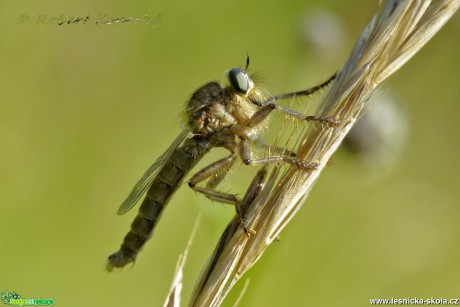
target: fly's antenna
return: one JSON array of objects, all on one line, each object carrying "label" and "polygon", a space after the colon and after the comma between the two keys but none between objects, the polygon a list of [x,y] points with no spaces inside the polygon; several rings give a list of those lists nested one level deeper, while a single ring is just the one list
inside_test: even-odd
[{"label": "fly's antenna", "polygon": [[247,52],[247,56],[245,70],[246,72],[248,70],[250,61],[249,55]]}]

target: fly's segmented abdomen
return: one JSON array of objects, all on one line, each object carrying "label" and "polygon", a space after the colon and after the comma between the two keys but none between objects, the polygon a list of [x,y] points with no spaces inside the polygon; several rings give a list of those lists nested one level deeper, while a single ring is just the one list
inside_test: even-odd
[{"label": "fly's segmented abdomen", "polygon": [[119,251],[109,256],[107,267],[109,271],[116,267],[123,267],[129,263],[133,262],[144,244],[151,236],[164,208],[173,194],[177,189],[185,176],[190,170],[209,150],[210,146],[208,140],[188,139],[184,145],[176,149],[154,179],[139,209],[138,214],[131,225],[131,229],[125,237]]}]

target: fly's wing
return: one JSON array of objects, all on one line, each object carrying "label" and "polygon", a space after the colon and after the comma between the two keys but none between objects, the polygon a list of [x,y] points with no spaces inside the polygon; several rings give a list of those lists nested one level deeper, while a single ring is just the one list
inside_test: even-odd
[{"label": "fly's wing", "polygon": [[168,149],[152,164],[144,174],[141,179],[137,182],[132,191],[119,208],[117,212],[118,215],[122,215],[132,209],[148,189],[151,185],[158,172],[169,158],[176,149],[191,133],[190,129],[186,129],[179,135]]}]

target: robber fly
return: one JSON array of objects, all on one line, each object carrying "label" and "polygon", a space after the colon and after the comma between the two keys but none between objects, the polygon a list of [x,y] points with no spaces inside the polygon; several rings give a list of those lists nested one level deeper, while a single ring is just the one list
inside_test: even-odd
[{"label": "robber fly", "polygon": [[[307,96],[325,87],[334,79],[335,75],[320,85],[301,91],[267,98],[264,92],[248,75],[249,59],[248,56],[245,69],[233,68],[227,74],[229,85],[223,88],[218,82],[210,82],[196,90],[188,101],[186,110],[187,127],[172,144],[145,173],[119,208],[118,215],[124,214],[133,208],[143,195],[147,192],[140,206],[138,214],[131,225],[131,229],[125,237],[119,250],[108,257],[107,270],[111,270],[115,267],[122,267],[134,261],[141,248],[150,237],[163,209],[188,173],[212,148],[223,147],[230,151],[230,155],[211,164],[198,171],[187,183],[191,188],[211,199],[226,203],[235,204],[239,202],[235,195],[216,191],[216,187],[223,179],[238,157],[247,165],[264,165],[274,163],[286,163],[308,170],[318,167],[318,163],[298,160],[294,155],[283,154],[257,159],[252,158],[251,146],[261,146],[260,135],[266,125],[262,124],[274,109],[292,117],[307,121],[314,121],[331,125],[336,125],[339,121],[335,118],[308,116],[276,104],[275,101],[301,95]],[[198,186],[202,182],[205,186]]]}]

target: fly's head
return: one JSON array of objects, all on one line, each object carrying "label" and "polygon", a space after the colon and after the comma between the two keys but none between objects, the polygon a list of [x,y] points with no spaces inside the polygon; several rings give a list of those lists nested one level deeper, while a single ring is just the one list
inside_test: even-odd
[{"label": "fly's head", "polygon": [[229,84],[226,88],[229,97],[230,97],[228,105],[226,107],[227,112],[231,114],[235,119],[236,123],[241,126],[242,129],[252,129],[247,126],[250,119],[266,99],[265,90],[251,78],[251,77],[248,73],[249,58],[246,67],[244,70],[240,68],[234,68],[229,71],[227,75]]},{"label": "fly's head", "polygon": [[234,68],[229,71],[228,76],[229,81],[232,88],[238,95],[248,96],[250,93],[254,88],[254,83],[245,70],[243,70],[239,68]]},{"label": "fly's head", "polygon": [[249,67],[249,56],[247,56],[246,65],[244,69],[240,68],[234,68],[228,71],[227,76],[230,85],[226,88],[228,94],[232,98],[228,101],[237,109],[244,109],[244,112],[251,114],[254,106],[260,106],[260,103],[265,101],[269,95],[268,92],[253,80],[254,75],[248,75]]}]

